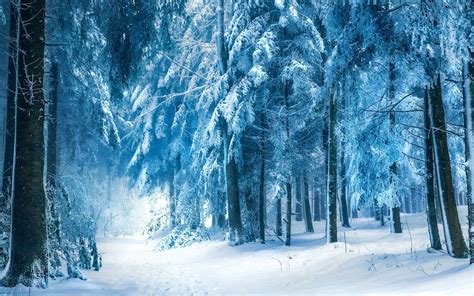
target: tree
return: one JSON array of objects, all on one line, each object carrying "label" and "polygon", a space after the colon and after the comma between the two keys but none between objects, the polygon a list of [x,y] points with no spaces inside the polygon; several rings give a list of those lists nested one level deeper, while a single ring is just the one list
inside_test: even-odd
[{"label": "tree", "polygon": [[27,286],[35,286],[46,287],[48,282],[48,255],[47,240],[46,197],[44,187],[44,177],[43,173],[45,156],[44,127],[45,107],[43,88],[45,41],[45,0],[26,0],[21,2],[19,14],[21,24],[19,32],[18,63],[18,86],[16,90],[18,96],[17,105],[16,148],[16,161],[14,169],[11,245],[9,268],[3,280],[3,285],[11,287],[20,284]]},{"label": "tree", "polygon": [[304,219],[306,228],[306,232],[313,233],[314,231],[312,220],[311,208],[310,201],[310,196],[308,180],[306,170],[303,174],[303,194],[304,198],[303,203],[303,207]]},{"label": "tree", "polygon": [[433,146],[436,171],[438,184],[440,203],[442,212],[444,227],[445,237],[448,253],[452,256],[458,258],[466,258],[468,250],[465,244],[460,225],[455,199],[451,168],[451,163],[448,148],[448,143],[446,130],[445,113],[443,104],[441,82],[441,76],[438,75],[429,93],[430,117],[433,130]]},{"label": "tree", "polygon": [[441,250],[442,247],[439,234],[435,198],[435,180],[434,159],[433,144],[431,122],[429,112],[429,98],[428,89],[426,87],[424,99],[424,113],[425,135],[425,168],[426,188],[427,210],[427,216],[431,246],[434,250]]},{"label": "tree", "polygon": [[327,204],[326,233],[327,242],[332,243],[337,242],[337,194],[338,160],[337,153],[338,149],[337,136],[336,131],[337,127],[337,95],[338,91],[333,91],[330,96],[329,101],[329,125],[328,158]]},{"label": "tree", "polygon": [[19,22],[18,11],[19,3],[16,1],[10,1],[10,19],[9,30],[10,28],[9,45],[8,74],[7,91],[7,101],[5,121],[5,130],[3,163],[2,186],[2,195],[0,203],[1,213],[0,224],[1,230],[8,238],[10,231],[10,227],[11,206],[14,165],[15,135],[16,119],[17,81],[18,71],[17,67],[18,63],[18,58],[17,51],[19,38],[18,37],[18,30]]}]

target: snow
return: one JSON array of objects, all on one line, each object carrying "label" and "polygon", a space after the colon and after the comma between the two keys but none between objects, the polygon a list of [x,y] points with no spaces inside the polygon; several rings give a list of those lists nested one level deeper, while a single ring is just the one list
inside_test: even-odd
[{"label": "snow", "polygon": [[[450,295],[473,295],[473,267],[468,265],[468,259],[455,259],[442,252],[427,253],[429,240],[425,214],[402,215],[404,234],[390,234],[388,226],[380,227],[378,222],[365,218],[352,220],[353,229],[339,228],[339,243],[325,245],[324,222],[315,223],[316,234],[304,234],[304,223],[295,221],[295,234],[292,240],[293,246],[287,247],[273,237],[266,244],[252,243],[230,248],[222,239],[222,233],[212,233],[214,240],[183,248],[160,252],[152,251],[157,242],[138,237],[99,239],[98,243],[103,256],[104,266],[100,272],[84,271],[89,281],[70,279],[51,282],[48,290],[33,289],[31,295],[136,295],[245,294],[282,294],[379,295],[383,294]],[[0,290],[5,295],[27,295],[27,288],[16,288],[12,290]],[[462,207],[460,215],[466,232],[466,207]],[[344,244],[344,233],[348,244]]]}]

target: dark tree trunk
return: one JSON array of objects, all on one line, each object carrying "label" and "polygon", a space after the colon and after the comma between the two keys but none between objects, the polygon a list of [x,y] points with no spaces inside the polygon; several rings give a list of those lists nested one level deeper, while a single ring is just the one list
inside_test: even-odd
[{"label": "dark tree trunk", "polygon": [[259,198],[258,224],[259,226],[259,238],[262,243],[265,243],[265,215],[266,217],[265,208],[265,167],[265,134],[264,130],[266,126],[265,121],[265,117],[262,111],[260,118],[262,130],[261,135],[261,156],[260,163]]},{"label": "dark tree trunk", "polygon": [[[466,164],[467,162],[466,169],[467,191],[466,196],[468,207],[468,221],[470,264],[474,264],[474,209],[472,192],[474,184],[474,127],[473,96],[474,98],[474,49],[470,47],[470,54],[469,59],[465,64],[463,68],[463,91],[464,103],[465,143],[465,150]],[[471,26],[474,22],[473,18],[471,19]]]},{"label": "dark tree trunk", "polygon": [[426,185],[427,215],[431,247],[436,250],[441,250],[442,248],[439,233],[436,209],[435,182],[434,178],[435,174],[434,170],[433,147],[432,131],[429,113],[429,106],[428,97],[429,99],[428,89],[425,90],[424,105],[424,113],[425,135],[425,153]]},{"label": "dark tree trunk", "polygon": [[[239,175],[237,163],[230,148],[230,142],[233,136],[229,134],[228,125],[225,119],[221,115],[220,122],[220,126],[223,138],[224,138],[224,165],[226,184],[229,231],[229,241],[231,245],[237,245],[243,243],[242,232],[242,226],[239,191]],[[220,74],[223,75],[227,72],[228,62],[228,51],[225,43],[224,14],[225,16],[224,0],[218,0],[218,3],[216,11],[217,19],[217,52]]]},{"label": "dark tree trunk", "polygon": [[286,185],[286,203],[287,201],[286,208],[286,217],[285,221],[286,225],[286,236],[285,243],[286,247],[291,245],[291,235],[292,205],[292,187],[291,182],[287,182]]},{"label": "dark tree trunk", "polygon": [[[382,212],[377,200],[375,200],[374,203],[374,212],[375,220],[377,221],[381,221],[381,212]],[[381,223],[382,225],[384,224],[382,223]]]},{"label": "dark tree trunk", "polygon": [[302,203],[302,198],[301,181],[301,177],[299,173],[297,173],[295,183],[295,192],[296,202],[295,209],[296,221],[301,221],[303,220]]},{"label": "dark tree trunk", "polygon": [[341,214],[342,222],[342,226],[350,228],[349,215],[347,199],[347,178],[346,174],[345,153],[345,144],[343,140],[342,142],[341,153],[341,167],[340,171],[341,193],[340,199],[342,216]]},{"label": "dark tree trunk", "polygon": [[326,185],[325,183],[324,189],[320,198],[320,211],[321,219],[327,219],[327,205],[326,205],[328,193],[328,188],[327,186],[329,178],[329,141],[329,117],[327,113],[323,121],[322,137],[323,141],[322,145],[324,153],[324,172],[323,174]]},{"label": "dark tree trunk", "polygon": [[277,236],[281,236],[283,235],[282,224],[282,203],[281,198],[278,198],[276,202],[276,231],[275,231]]},{"label": "dark tree trunk", "polygon": [[214,227],[224,228],[227,226],[226,223],[225,211],[226,205],[225,207],[226,202],[225,193],[221,191],[219,191],[215,194],[217,194],[217,198],[214,211],[212,218],[212,222]]},{"label": "dark tree trunk", "polygon": [[438,75],[429,98],[430,110],[430,117],[433,130],[433,142],[437,177],[439,189],[439,195],[445,232],[445,236],[448,253],[455,258],[463,258],[467,257],[468,251],[462,233],[455,201],[450,159],[446,129],[445,115],[443,101],[440,75]]},{"label": "dark tree trunk", "polygon": [[[6,106],[4,148],[3,163],[2,186],[2,195],[0,201],[0,213],[5,217],[0,219],[2,222],[0,228],[6,238],[9,239],[11,228],[10,221],[7,217],[11,217],[11,206],[13,178],[14,156],[15,127],[17,91],[17,66],[18,58],[17,54],[18,40],[18,13],[16,1],[10,1],[10,23],[9,27],[10,31],[9,38],[8,78],[7,85],[7,101]],[[8,254],[9,250],[3,250],[4,264],[8,262]],[[2,269],[6,266],[0,266]]]},{"label": "dark tree trunk", "polygon": [[321,194],[319,190],[314,190],[313,195],[313,209],[314,213],[313,218],[314,221],[321,221],[321,198],[320,194]]},{"label": "dark tree trunk", "polygon": [[[287,200],[286,209],[286,236],[285,245],[290,246],[291,244],[291,234],[292,212],[292,193],[291,176],[287,176],[288,180],[286,182],[286,202]],[[290,90],[289,82],[286,82],[284,88],[284,99],[286,111],[285,120],[286,118],[286,131],[287,141],[290,142],[290,133],[289,110],[289,105],[288,98]],[[289,145],[289,143],[286,144]]]},{"label": "dark tree trunk", "polygon": [[[397,162],[394,162],[390,167],[390,183],[394,188],[395,186],[394,195],[390,204],[392,208],[391,209],[391,221],[390,219],[391,226],[391,230],[395,233],[402,233],[401,221],[400,214],[400,203],[399,198],[397,194]],[[390,82],[389,91],[389,97],[391,104],[395,104],[395,65],[392,61],[389,65],[389,84]],[[389,114],[391,132],[395,138],[394,130],[396,121],[396,113],[392,110]]]},{"label": "dark tree trunk", "polygon": [[21,284],[28,286],[37,286],[46,287],[48,280],[48,260],[46,208],[47,204],[44,186],[44,170],[45,152],[44,129],[44,115],[45,105],[43,89],[44,68],[45,12],[45,0],[23,0],[20,12],[20,18],[23,22],[20,28],[20,35],[18,57],[18,87],[16,141],[16,161],[14,169],[12,216],[12,230],[10,260],[9,268],[2,284],[9,287]]},{"label": "dark tree trunk", "polygon": [[337,197],[338,193],[337,186],[338,165],[337,142],[336,128],[337,122],[337,102],[335,93],[331,95],[329,106],[329,129],[328,152],[328,168],[327,203],[327,211],[326,232],[327,242],[332,243],[337,242]]},{"label": "dark tree trunk", "polygon": [[51,75],[50,93],[48,105],[49,116],[47,121],[48,125],[47,154],[47,191],[51,221],[50,222],[50,236],[60,244],[61,240],[60,227],[60,222],[56,198],[58,188],[57,169],[57,108],[59,85],[59,68],[57,63],[53,62],[50,69]]},{"label": "dark tree trunk", "polygon": [[304,172],[303,178],[304,202],[303,206],[305,221],[306,232],[314,233],[314,228],[313,226],[311,210],[309,192],[309,186],[306,172]]},{"label": "dark tree trunk", "polygon": [[[7,97],[5,129],[5,142],[2,186],[2,198],[0,202],[1,209],[9,209],[11,201],[12,181],[14,162],[14,150],[15,128],[16,101],[17,77],[17,66],[18,27],[19,23],[17,13],[17,6],[16,1],[10,1],[10,25],[9,48],[8,70]],[[6,233],[9,233],[9,229],[3,229]]]}]

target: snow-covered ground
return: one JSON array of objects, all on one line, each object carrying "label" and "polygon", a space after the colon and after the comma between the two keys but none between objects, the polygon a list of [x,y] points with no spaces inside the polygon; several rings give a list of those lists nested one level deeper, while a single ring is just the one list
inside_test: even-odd
[{"label": "snow-covered ground", "polygon": [[[452,295],[474,295],[473,267],[468,267],[468,259],[454,259],[443,253],[428,253],[426,249],[428,244],[425,215],[402,215],[404,234],[398,235],[389,233],[388,227],[381,227],[371,219],[356,219],[352,229],[339,228],[340,243],[325,246],[324,231],[324,222],[315,224],[316,234],[303,234],[303,224],[297,223],[292,247],[286,247],[278,240],[271,240],[266,244],[252,243],[237,247],[229,247],[224,241],[218,240],[197,244],[187,248],[158,252],[152,250],[156,243],[137,238],[111,238],[98,240],[103,254],[104,268],[99,272],[85,271],[89,281],[69,279],[51,283],[48,290],[31,289],[31,295],[154,295],[227,294],[262,294],[355,295],[359,294]],[[28,295],[28,288],[1,291],[7,295]],[[461,216],[465,217],[466,209],[461,208]],[[347,242],[346,246],[343,232]]]}]

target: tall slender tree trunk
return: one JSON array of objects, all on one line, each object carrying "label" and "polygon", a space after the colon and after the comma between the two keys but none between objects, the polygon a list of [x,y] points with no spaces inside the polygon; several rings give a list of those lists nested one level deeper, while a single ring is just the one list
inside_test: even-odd
[{"label": "tall slender tree trunk", "polygon": [[9,48],[7,93],[7,101],[5,123],[5,139],[3,171],[2,190],[1,209],[8,209],[11,200],[12,182],[14,160],[14,150],[15,128],[16,100],[17,78],[17,58],[18,36],[17,38],[19,22],[18,23],[17,1],[10,1],[10,25]]},{"label": "tall slender tree trunk", "polygon": [[276,226],[276,231],[275,231],[277,236],[281,236],[283,235],[282,222],[282,201],[280,197],[279,197],[276,202],[276,223],[275,228]]},{"label": "tall slender tree trunk", "polygon": [[234,156],[228,154],[231,154],[230,147],[230,138],[227,134],[224,137],[224,144],[225,150],[224,155],[225,163],[227,198],[228,217],[229,227],[229,240],[232,245],[237,245],[243,243],[243,230],[241,216],[240,197],[239,190],[238,173],[238,169],[236,161]]},{"label": "tall slender tree trunk", "polygon": [[[287,200],[286,209],[286,236],[285,245],[290,246],[291,244],[291,234],[292,212],[292,193],[291,176],[288,176],[286,183],[286,202]],[[284,97],[286,112],[285,118],[286,122],[286,127],[287,145],[289,145],[290,137],[290,133],[289,110],[289,105],[288,98],[290,89],[289,82],[285,82],[284,91]],[[296,190],[298,192],[298,186]]]},{"label": "tall slender tree trunk", "polygon": [[11,242],[10,261],[6,275],[3,279],[3,285],[12,287],[21,284],[28,286],[35,286],[46,287],[48,280],[48,260],[46,208],[47,204],[44,186],[44,164],[45,158],[44,117],[45,103],[43,90],[45,42],[45,0],[23,0],[20,9],[20,18],[21,24],[19,32],[20,37],[18,55],[18,86],[16,138],[16,161],[14,169]]},{"label": "tall slender tree trunk", "polygon": [[341,143],[341,165],[340,174],[341,192],[340,201],[341,205],[342,219],[342,226],[350,228],[349,215],[348,205],[347,200],[347,178],[346,174],[345,151],[345,144],[344,139]]},{"label": "tall slender tree trunk", "polygon": [[57,202],[56,197],[58,189],[57,168],[57,112],[58,114],[57,106],[59,86],[59,68],[57,62],[52,62],[50,72],[51,78],[49,102],[48,103],[48,121],[47,156],[47,191],[51,221],[53,225],[52,230],[55,232],[49,234],[59,243],[61,242],[59,214],[57,208]]},{"label": "tall slender tree trunk", "polygon": [[[379,205],[377,200],[375,200],[374,203],[374,211],[375,221],[381,221],[381,209]],[[383,222],[382,225],[383,227]]]},{"label": "tall slender tree trunk", "polygon": [[169,186],[169,213],[170,217],[169,224],[170,229],[174,229],[177,225],[176,208],[176,203],[175,182],[175,169],[173,168],[170,173]]},{"label": "tall slender tree trunk", "polygon": [[292,187],[291,182],[287,182],[286,185],[286,217],[285,221],[286,229],[286,234],[285,245],[290,247],[291,243],[291,239],[292,209]]},{"label": "tall slender tree trunk", "polygon": [[[2,195],[0,201],[0,213],[5,216],[1,221],[5,221],[0,226],[7,239],[9,239],[11,229],[10,220],[5,218],[11,216],[11,205],[12,193],[15,146],[16,107],[17,93],[17,70],[18,58],[17,51],[19,38],[18,37],[18,28],[19,24],[18,17],[18,0],[10,0],[10,22],[8,70],[6,114],[4,127],[5,131],[3,163],[2,186]],[[6,265],[9,250],[4,250],[5,262]],[[1,269],[6,266],[0,266]]]},{"label": "tall slender tree trunk", "polygon": [[328,171],[327,194],[327,208],[326,235],[328,243],[332,243],[337,242],[337,199],[338,192],[337,187],[338,163],[336,126],[337,124],[337,103],[336,94],[332,92],[329,104],[329,126],[328,149]]},{"label": "tall slender tree trunk", "polygon": [[295,194],[296,200],[295,209],[296,221],[302,221],[303,219],[302,204],[302,200],[301,181],[301,177],[299,173],[297,173],[295,183]]},{"label": "tall slender tree trunk", "polygon": [[260,163],[259,198],[258,225],[259,223],[259,238],[262,243],[265,243],[265,219],[266,215],[265,210],[265,169],[265,151],[266,147],[265,138],[265,133],[264,131],[266,127],[265,114],[264,116],[263,111],[260,116],[261,126],[262,130],[261,135],[261,156]]},{"label": "tall slender tree trunk", "polygon": [[306,230],[306,232],[314,233],[314,227],[313,227],[311,210],[310,201],[310,196],[309,188],[308,179],[306,171],[303,174],[303,197],[304,201],[303,206],[304,218]]},{"label": "tall slender tree trunk", "polygon": [[435,187],[435,182],[434,178],[435,174],[434,170],[433,147],[432,131],[429,113],[429,98],[428,89],[426,87],[424,101],[424,114],[425,136],[425,161],[426,189],[427,211],[427,215],[431,247],[436,250],[441,250],[442,248],[437,221]]},{"label": "tall slender tree trunk", "polygon": [[[233,135],[229,135],[228,125],[225,119],[221,115],[220,122],[220,126],[224,142],[224,165],[226,185],[227,195],[228,220],[229,224],[229,241],[231,245],[237,245],[243,243],[242,230],[243,232],[242,226],[239,191],[239,177],[238,166],[232,151],[230,149],[230,142]],[[216,9],[217,19],[217,54],[220,73],[222,76],[228,71],[228,50],[225,43],[224,14],[225,16],[224,0],[218,0],[218,4]]]},{"label": "tall slender tree trunk", "polygon": [[440,74],[435,80],[435,84],[429,97],[430,111],[430,118],[433,130],[433,141],[435,161],[439,192],[440,203],[444,226],[445,236],[448,253],[455,258],[464,258],[468,256],[468,251],[462,233],[455,201],[453,181],[452,177],[451,166],[446,129],[445,115],[443,101]]},{"label": "tall slender tree trunk", "polygon": [[322,137],[323,142],[322,145],[324,153],[324,171],[323,175],[324,175],[325,184],[324,189],[320,198],[320,211],[321,219],[327,219],[327,207],[326,203],[327,201],[328,191],[329,169],[329,120],[330,122],[329,115],[329,111],[325,115],[323,120]]},{"label": "tall slender tree trunk", "polygon": [[313,192],[313,221],[321,221],[321,195],[320,197],[321,193],[320,190],[316,190],[316,188]]},{"label": "tall slender tree trunk", "polygon": [[[470,264],[474,264],[474,208],[472,192],[474,185],[474,128],[473,124],[474,120],[474,114],[473,109],[474,105],[473,101],[474,93],[474,50],[470,49],[470,53],[469,60],[464,64],[463,77],[463,91],[465,111],[464,113],[465,127],[465,142],[466,160],[467,164],[466,169],[467,191],[468,214],[469,228],[468,230],[469,234],[469,242]],[[474,20],[471,20],[471,24],[474,23]]]},{"label": "tall slender tree trunk", "polygon": [[[390,167],[390,183],[393,188],[394,197],[393,195],[390,205],[391,206],[390,219],[391,226],[390,228],[392,232],[397,233],[402,233],[401,221],[400,214],[400,203],[399,198],[397,192],[397,162],[394,162]],[[389,97],[391,103],[395,105],[395,65],[392,61],[389,64]],[[392,110],[389,114],[390,125],[392,136],[394,137],[396,136],[394,132],[396,120],[396,116],[395,111]]]}]

